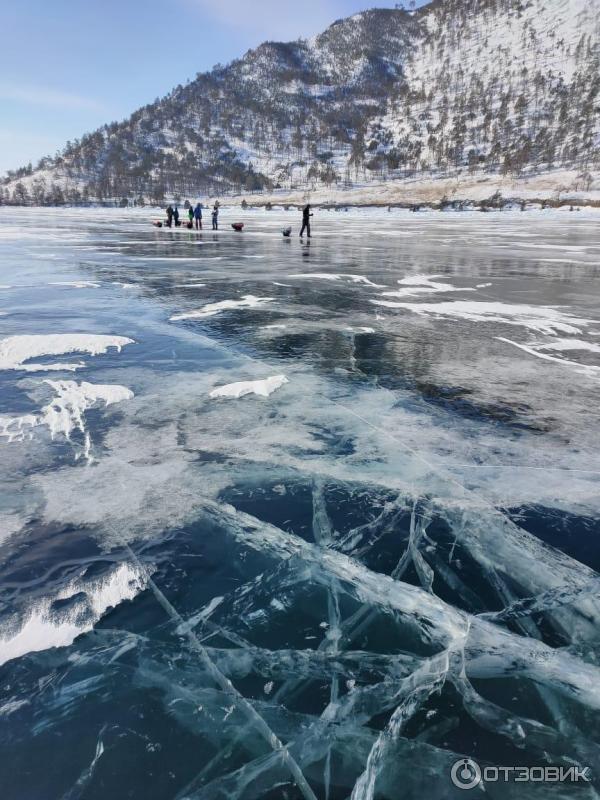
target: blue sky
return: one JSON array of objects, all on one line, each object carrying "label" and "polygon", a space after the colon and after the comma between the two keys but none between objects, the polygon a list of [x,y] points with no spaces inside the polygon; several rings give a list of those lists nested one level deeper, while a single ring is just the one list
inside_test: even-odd
[{"label": "blue sky", "polygon": [[289,40],[316,34],[333,21],[369,7],[395,7],[396,0],[219,0],[51,0],[29,0],[25,3],[3,3],[0,39],[0,173],[53,153],[68,141],[113,120],[118,120],[217,63],[226,63],[266,39]]}]

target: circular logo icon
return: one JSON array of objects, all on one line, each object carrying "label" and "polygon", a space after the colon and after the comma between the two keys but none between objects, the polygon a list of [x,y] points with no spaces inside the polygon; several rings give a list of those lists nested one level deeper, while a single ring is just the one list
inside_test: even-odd
[{"label": "circular logo icon", "polygon": [[482,779],[482,774],[481,769],[476,762],[468,758],[464,758],[454,763],[451,772],[451,778],[454,785],[460,789],[465,790],[469,790],[474,788],[480,784]]}]

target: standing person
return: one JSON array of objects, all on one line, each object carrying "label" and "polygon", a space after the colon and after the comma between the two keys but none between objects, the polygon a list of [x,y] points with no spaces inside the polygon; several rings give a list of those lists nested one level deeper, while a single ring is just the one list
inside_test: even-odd
[{"label": "standing person", "polygon": [[189,204],[188,210],[189,226],[187,226],[191,228],[193,227],[194,213],[193,207]]},{"label": "standing person", "polygon": [[167,225],[170,229],[172,227],[173,217],[173,213],[174,215],[173,209],[171,205],[169,205],[166,210],[167,216]]},{"label": "standing person", "polygon": [[218,230],[218,224],[219,206],[216,202],[212,212],[212,229],[214,230]]},{"label": "standing person", "polygon": [[179,211],[177,205],[175,205],[175,207],[173,211],[173,217],[175,224],[176,227],[180,226],[179,225]]},{"label": "standing person", "polygon": [[310,204],[307,204],[303,210],[303,221],[302,228],[300,233],[300,237],[302,237],[306,229],[307,232],[307,237],[311,239],[310,217],[312,217],[311,208]]},{"label": "standing person", "polygon": [[194,210],[195,226],[197,230],[202,230],[202,203],[198,202]]}]

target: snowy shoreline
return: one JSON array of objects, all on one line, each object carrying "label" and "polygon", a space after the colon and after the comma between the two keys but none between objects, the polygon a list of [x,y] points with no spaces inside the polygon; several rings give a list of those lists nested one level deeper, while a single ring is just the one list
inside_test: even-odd
[{"label": "snowy shoreline", "polygon": [[[6,205],[6,208],[78,207],[163,209],[170,203],[176,203],[183,209],[186,200],[196,202],[200,198],[208,210],[217,200],[222,207],[242,207],[255,208],[295,206],[299,207],[309,202],[318,208],[409,208],[416,206],[438,211],[442,205],[460,205],[478,210],[482,205],[494,210],[494,202],[500,202],[506,206],[523,204],[552,208],[579,206],[587,208],[600,208],[600,171],[591,171],[586,189],[579,171],[572,169],[555,169],[516,178],[492,173],[465,174],[461,171],[451,174],[424,176],[383,181],[370,181],[345,187],[339,185],[311,187],[307,185],[292,189],[276,189],[270,192],[216,194],[207,196],[201,194],[178,198],[167,195],[161,205],[149,201],[137,207],[131,200],[128,206],[122,206],[120,197],[78,204],[65,204],[61,206],[37,206],[31,203],[22,206]],[[26,185],[28,178],[21,180]]]},{"label": "snowy shoreline", "polygon": [[228,198],[232,205],[241,204],[245,199],[249,206],[282,205],[300,205],[308,201],[318,207],[408,207],[419,205],[437,209],[442,203],[460,203],[466,206],[478,206],[500,196],[505,204],[544,204],[550,207],[577,205],[588,207],[600,207],[600,173],[590,173],[591,183],[585,191],[576,170],[559,169],[517,178],[495,174],[476,173],[472,175],[457,173],[452,175],[410,178],[380,182],[373,181],[349,188],[327,187],[322,186],[313,190],[306,187],[295,190],[278,190],[257,195],[238,195]]}]

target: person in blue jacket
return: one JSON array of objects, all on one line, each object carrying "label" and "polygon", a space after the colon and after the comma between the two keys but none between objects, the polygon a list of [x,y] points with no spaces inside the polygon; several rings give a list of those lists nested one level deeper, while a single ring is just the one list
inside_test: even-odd
[{"label": "person in blue jacket", "polygon": [[173,212],[173,217],[175,224],[176,227],[180,226],[179,225],[179,211],[177,205],[176,205]]},{"label": "person in blue jacket", "polygon": [[194,209],[194,214],[195,226],[197,230],[202,230],[202,205],[199,201]]}]

